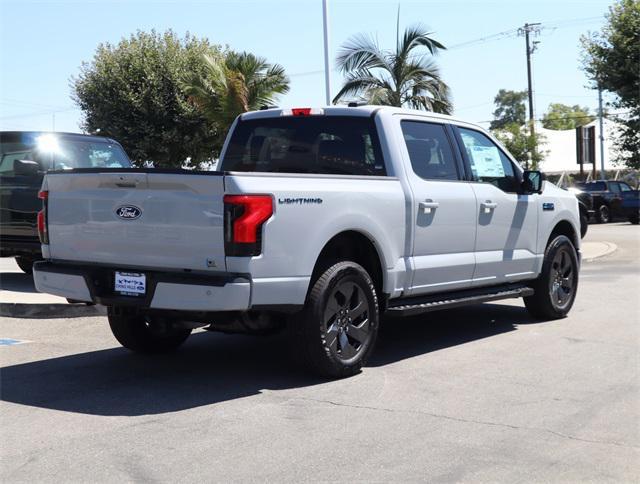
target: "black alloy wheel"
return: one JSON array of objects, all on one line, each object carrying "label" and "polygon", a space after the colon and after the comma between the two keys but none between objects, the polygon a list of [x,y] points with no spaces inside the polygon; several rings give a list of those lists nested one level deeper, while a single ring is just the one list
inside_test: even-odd
[{"label": "black alloy wheel", "polygon": [[524,298],[526,309],[536,318],[542,320],[551,320],[565,317],[571,309],[576,297],[579,277],[579,265],[577,252],[570,238],[564,235],[558,235],[550,241],[546,249],[542,269],[539,277],[532,282],[531,286],[534,290],[534,294]]},{"label": "black alloy wheel", "polygon": [[312,285],[303,311],[291,317],[288,324],[291,349],[296,360],[310,371],[322,377],[341,378],[358,373],[372,352],[376,341],[379,323],[379,315],[377,295],[372,279],[363,267],[353,261],[343,261],[332,264],[327,263],[327,269],[323,270]]},{"label": "black alloy wheel", "polygon": [[576,282],[576,269],[573,264],[573,261],[569,253],[569,248],[563,247],[556,252],[556,253],[551,265],[552,274],[549,280],[549,292],[554,305],[558,310],[562,311],[572,300],[573,293]]},{"label": "black alloy wheel", "polygon": [[364,289],[356,282],[342,281],[333,291],[328,300],[324,315],[325,334],[324,338],[329,349],[336,358],[347,362],[354,359],[371,337],[371,323],[369,316],[371,309],[368,301],[364,294]]}]

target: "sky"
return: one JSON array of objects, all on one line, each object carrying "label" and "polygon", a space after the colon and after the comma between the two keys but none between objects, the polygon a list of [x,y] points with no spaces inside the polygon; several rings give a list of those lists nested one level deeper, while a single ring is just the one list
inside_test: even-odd
[{"label": "sky", "polygon": [[[139,0],[65,1],[0,0],[0,130],[50,130],[79,132],[82,113],[71,100],[70,80],[78,74],[81,64],[91,60],[99,43],[115,43],[138,30],[172,30],[181,35],[187,32],[239,51],[250,51],[284,67],[291,80],[291,92],[279,99],[278,105],[290,107],[320,106],[325,104],[322,9],[322,0],[218,1]],[[611,1],[599,0],[511,0],[493,1],[461,0],[440,1],[370,0],[328,0],[332,68],[340,46],[355,33],[373,34],[383,49],[395,46],[397,12],[400,5],[400,28],[418,23],[424,25],[436,40],[449,47],[436,58],[442,75],[452,92],[455,117],[487,126],[492,117],[494,98],[499,89],[525,90],[527,86],[525,40],[516,31],[526,23],[541,22],[541,32],[532,40],[539,41],[532,57],[533,67],[536,118],[540,118],[552,101],[597,108],[597,92],[588,87],[588,80],[580,69],[580,35],[600,29]],[[342,82],[341,73],[332,70],[332,94],[336,93]]]}]

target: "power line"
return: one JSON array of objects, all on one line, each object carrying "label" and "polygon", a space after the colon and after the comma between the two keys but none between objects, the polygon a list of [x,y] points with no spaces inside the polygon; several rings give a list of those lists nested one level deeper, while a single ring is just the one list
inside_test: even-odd
[{"label": "power line", "polygon": [[[598,115],[595,114],[591,115],[578,115],[574,116],[570,115],[563,116],[555,119],[559,120],[572,119],[590,119],[588,118],[596,119]],[[623,112],[604,113],[603,116],[605,118],[619,118],[631,113],[631,111],[621,111]],[[475,121],[477,124],[490,123],[496,120]],[[546,120],[544,119],[545,118],[537,118],[533,121],[541,122]]]}]

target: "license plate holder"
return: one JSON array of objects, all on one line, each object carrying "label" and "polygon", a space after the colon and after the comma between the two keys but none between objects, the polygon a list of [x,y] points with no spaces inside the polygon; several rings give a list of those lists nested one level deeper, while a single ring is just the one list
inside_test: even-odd
[{"label": "license plate holder", "polygon": [[140,297],[146,295],[146,276],[144,273],[126,272],[116,271],[114,275],[114,291],[119,294],[129,296]]}]

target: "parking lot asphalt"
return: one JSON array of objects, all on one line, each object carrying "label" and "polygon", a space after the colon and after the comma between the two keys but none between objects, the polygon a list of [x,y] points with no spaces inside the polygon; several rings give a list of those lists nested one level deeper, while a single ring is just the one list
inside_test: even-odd
[{"label": "parking lot asphalt", "polygon": [[608,256],[583,264],[577,301],[568,318],[542,323],[531,319],[520,301],[481,305],[405,319],[384,321],[374,358],[360,375],[340,381],[315,380],[292,366],[283,335],[260,338],[196,332],[175,355],[147,357],[134,355],[116,345],[103,316],[59,319],[0,318],[0,336],[21,342],[0,346],[0,479],[4,482],[225,481],[360,481],[637,482],[640,472],[640,227],[624,223],[590,226],[586,241],[612,241],[619,249]]}]

